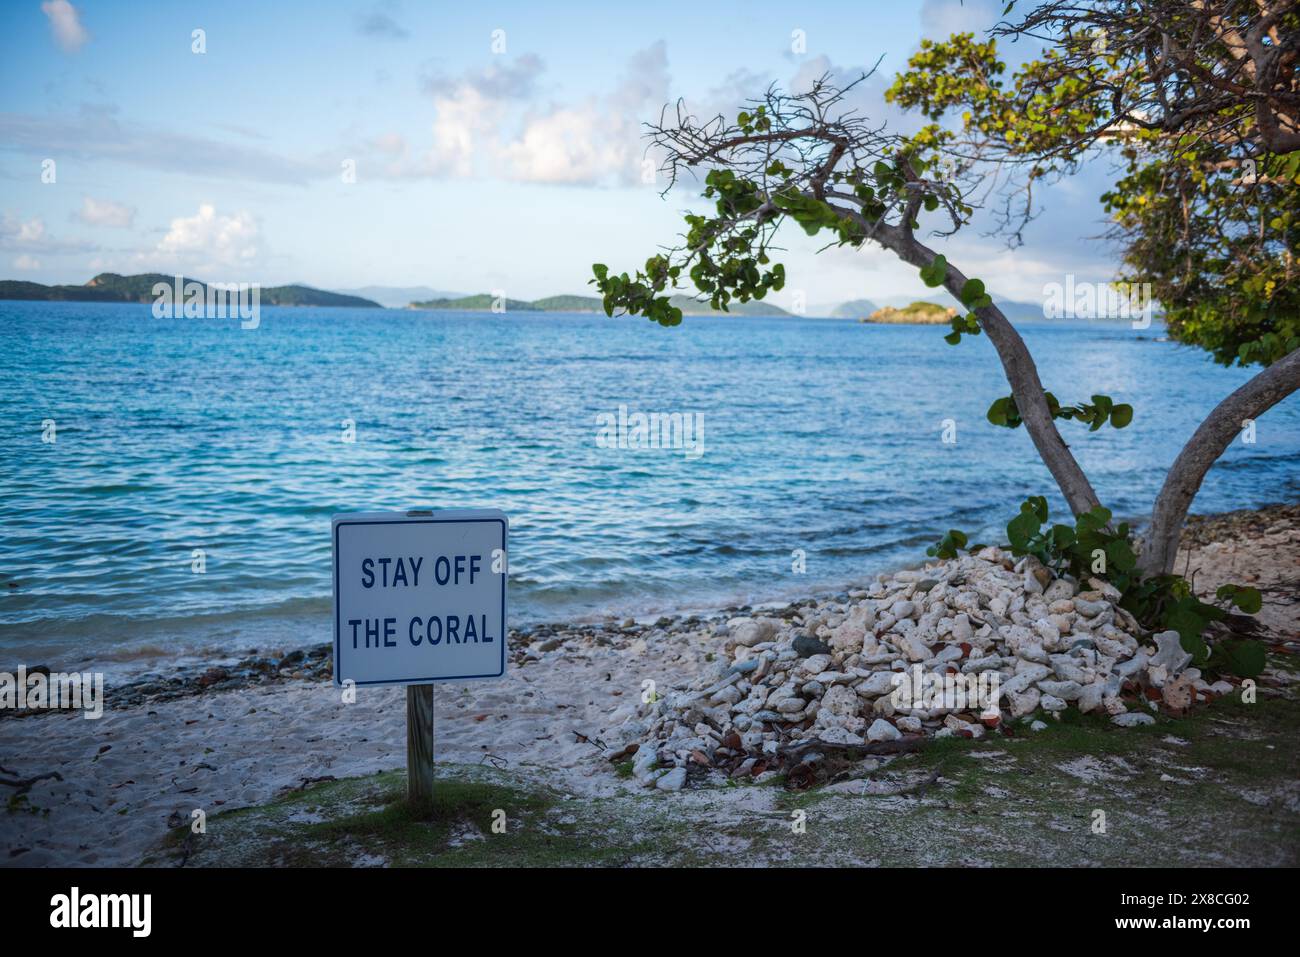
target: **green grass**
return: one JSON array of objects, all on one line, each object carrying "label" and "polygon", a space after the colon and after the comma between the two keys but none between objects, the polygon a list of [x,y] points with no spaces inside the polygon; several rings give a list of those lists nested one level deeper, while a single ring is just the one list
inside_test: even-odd
[{"label": "green grass", "polygon": [[407,800],[404,771],[319,784],[259,807],[226,812],[209,819],[205,835],[191,835],[187,826],[175,829],[161,847],[162,857],[146,863],[163,863],[189,852],[186,864],[229,866],[477,866],[618,865],[632,855],[653,849],[635,834],[614,829],[611,840],[594,839],[590,829],[578,828],[575,813],[591,814],[590,805],[551,789],[521,787],[490,768],[441,767],[431,801],[419,807]]},{"label": "green grass", "polygon": [[[1271,866],[1300,863],[1300,702],[1275,696],[1252,706],[1224,698],[1184,719],[1158,718],[1156,725],[1124,730],[1091,715],[1055,721],[1039,733],[1017,724],[1014,737],[947,738],[852,777],[869,779],[889,791],[938,776],[921,794],[857,794],[836,787],[790,792],[778,778],[768,786],[741,786],[717,778],[717,786],[671,794],[641,789],[628,780],[630,762],[604,767],[594,781],[611,794],[579,794],[534,772],[440,764],[433,803],[419,810],[406,803],[403,771],[322,783],[259,807],[210,816],[206,835],[194,836],[181,827],[148,863],[190,865],[393,866],[869,865]],[[1105,811],[1106,833],[1091,830],[1096,810]],[[505,833],[493,832],[494,811],[505,813]],[[802,811],[805,833],[791,829]]]}]

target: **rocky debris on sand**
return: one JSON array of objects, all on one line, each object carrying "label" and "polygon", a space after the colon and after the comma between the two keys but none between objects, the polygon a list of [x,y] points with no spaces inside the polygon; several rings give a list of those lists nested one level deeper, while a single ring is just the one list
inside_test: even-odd
[{"label": "rocky debris on sand", "polygon": [[[165,670],[109,677],[105,681],[105,708],[111,711],[205,694],[243,690],[299,680],[322,682],[333,680],[333,645],[320,645],[280,652],[245,650],[242,657],[204,663],[169,664]],[[508,629],[507,648],[512,669],[553,661],[572,651],[601,647],[618,647],[634,655],[644,653],[647,642],[716,626],[725,631],[725,616],[715,616],[707,620],[696,615],[661,618],[651,624],[639,624],[632,619],[583,624],[551,623]],[[49,714],[48,710],[0,709],[0,720]],[[39,666],[28,666],[28,674],[35,674]]]},{"label": "rocky debris on sand", "polygon": [[[1191,664],[1175,631],[1146,636],[1107,581],[1058,577],[1032,557],[1017,560],[997,547],[986,547],[976,554],[878,578],[868,589],[829,599],[809,600],[787,615],[735,617],[726,622],[719,659],[691,685],[615,711],[603,739],[638,746],[632,776],[644,786],[674,791],[706,771],[740,778],[797,766],[805,771],[820,750],[865,754],[898,752],[927,738],[1014,733],[1013,724],[1036,729],[1070,709],[1105,715],[1121,728],[1150,723],[1157,707],[1178,711],[1232,689],[1224,683],[1209,684]],[[913,698],[906,689],[921,691],[923,677],[936,692]]]},{"label": "rocky debris on sand", "polygon": [[[309,649],[299,649],[276,655],[263,655],[252,649],[244,658],[218,664],[186,664],[169,667],[167,671],[140,674],[117,680],[111,676],[104,681],[104,705],[107,710],[119,710],[147,703],[163,702],[205,693],[238,690],[292,680],[326,681],[332,678],[332,645],[320,645]],[[10,717],[30,717],[54,713],[49,710],[0,710],[0,720]]]}]

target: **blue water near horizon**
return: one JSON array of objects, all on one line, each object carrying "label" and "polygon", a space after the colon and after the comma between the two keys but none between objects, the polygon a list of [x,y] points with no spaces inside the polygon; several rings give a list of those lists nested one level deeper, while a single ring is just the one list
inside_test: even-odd
[{"label": "blue water near horizon", "polygon": [[[1025,495],[1047,494],[1058,517],[1066,511],[1025,433],[992,427],[983,418],[990,401],[1010,391],[985,336],[947,346],[941,328],[786,318],[688,317],[678,329],[600,315],[460,313],[264,307],[259,328],[243,331],[237,320],[155,319],[148,305],[0,301],[0,658],[31,663],[146,661],[330,640],[330,516],[341,511],[497,506],[511,517],[510,624],[652,615],[831,591],[924,557],[924,548],[951,527],[994,541]],[[1104,500],[1119,516],[1144,517],[1180,445],[1214,404],[1251,375],[1127,323],[1019,322],[1048,388],[1067,404],[1103,391],[1137,409],[1130,428],[1089,433],[1076,422],[1059,424]],[[1201,513],[1300,499],[1300,404],[1294,395],[1259,420],[1254,446],[1237,441],[1208,477],[1193,507]],[[600,448],[597,416],[628,410],[703,414],[705,453]],[[793,550],[805,550],[807,574],[791,572]],[[206,551],[206,574],[190,571],[195,548]],[[956,421],[956,444],[940,440],[946,418]],[[45,419],[56,421],[57,442],[40,440]],[[356,442],[342,441],[345,419],[356,422]]]}]

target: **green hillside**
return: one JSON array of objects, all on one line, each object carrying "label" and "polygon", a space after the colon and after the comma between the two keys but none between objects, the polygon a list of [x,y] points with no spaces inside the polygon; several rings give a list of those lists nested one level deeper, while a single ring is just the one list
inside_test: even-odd
[{"label": "green hillside", "polygon": [[260,295],[262,303],[280,306],[312,306],[370,308],[382,308],[378,303],[361,297],[330,292],[299,284],[262,288]]},{"label": "green hillside", "polygon": [[[0,299],[17,300],[118,302],[152,303],[156,297],[153,292],[154,285],[161,282],[173,288],[176,277],[155,273],[126,276],[104,272],[83,285],[50,285],[12,280],[0,280]],[[360,297],[338,294],[298,284],[259,288],[259,303],[268,305],[379,308],[377,303]],[[180,277],[182,283],[197,281],[206,289],[206,282]]]},{"label": "green hillside", "polygon": [[[506,300],[506,311],[529,311],[583,313],[604,313],[602,301],[599,297],[572,295],[557,295],[532,301]],[[437,299],[410,303],[411,309],[441,310],[490,311],[494,298],[486,293],[454,299]],[[752,301],[748,303],[733,303],[730,307],[730,314],[745,316],[788,316],[787,312],[773,305]],[[672,297],[672,304],[682,310],[684,315],[709,315],[717,313],[708,304],[684,295]]]},{"label": "green hillside", "polygon": [[[728,307],[729,314],[745,316],[790,316],[788,312],[776,306],[764,302],[752,300],[746,303],[732,302]],[[671,298],[671,304],[682,310],[684,315],[712,315],[718,313],[706,302],[701,302],[685,295],[676,295]]]},{"label": "green hillside", "polygon": [[878,310],[877,304],[868,299],[857,299],[843,303],[831,310],[830,315],[834,318],[861,318],[869,316]]},{"label": "green hillside", "polygon": [[[431,310],[491,311],[496,298],[489,294],[479,294],[452,299],[443,298],[411,303],[409,308]],[[504,302],[506,311],[530,311],[536,308],[533,303],[506,298]]]},{"label": "green hillside", "polygon": [[585,312],[603,312],[602,299],[595,297],[572,295],[557,295],[533,301],[532,308],[542,311]]}]

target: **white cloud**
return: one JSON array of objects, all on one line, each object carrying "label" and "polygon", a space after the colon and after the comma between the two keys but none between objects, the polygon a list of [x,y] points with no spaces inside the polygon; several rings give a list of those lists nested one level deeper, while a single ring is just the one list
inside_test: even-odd
[{"label": "white cloud", "polygon": [[627,155],[623,145],[609,137],[609,119],[594,103],[583,107],[555,109],[528,122],[518,138],[504,145],[501,150],[510,178],[525,182],[548,183],[593,183],[612,173],[623,172]]},{"label": "white cloud", "polygon": [[372,146],[381,152],[390,155],[400,155],[406,152],[407,146],[405,138],[397,133],[387,133],[379,136],[372,140]]},{"label": "white cloud", "polygon": [[466,86],[452,95],[435,98],[436,118],[432,126],[432,145],[425,157],[424,169],[431,175],[445,175],[464,178],[475,175],[493,150],[491,138],[494,128],[501,118],[503,110],[500,104],[484,96],[482,92],[472,86]]},{"label": "white cloud", "polygon": [[29,255],[23,254],[14,259],[12,263],[13,267],[20,270],[30,271],[39,269],[43,266],[40,261]]},{"label": "white cloud", "polygon": [[468,71],[460,77],[449,77],[439,74],[423,77],[422,84],[425,90],[436,97],[455,97],[467,90],[473,90],[485,99],[498,100],[526,100],[535,93],[537,81],[545,70],[544,62],[535,54],[524,54],[513,60],[492,62],[487,68]]},{"label": "white cloud", "polygon": [[15,221],[6,217],[6,222],[0,229],[7,244],[11,244],[16,247],[41,245],[48,239],[44,222],[39,218],[34,218],[25,222]]},{"label": "white cloud", "polygon": [[246,268],[255,263],[261,251],[260,230],[250,213],[242,211],[231,215],[220,215],[212,204],[201,204],[194,216],[173,218],[167,233],[151,252],[137,254],[137,261],[149,268],[166,268],[200,271]]},{"label": "white cloud", "polygon": [[634,182],[639,175],[643,149],[642,122],[656,115],[668,96],[667,56],[662,40],[630,57],[624,76],[606,95],[588,97],[575,103],[538,104],[537,95],[545,68],[541,59],[531,53],[453,78],[440,75],[424,78],[423,87],[432,96],[436,115],[430,127],[431,145],[424,152],[411,153],[403,136],[392,132],[370,139],[369,149],[378,155],[383,174],[392,177],[497,177],[521,182],[595,185],[610,182]]},{"label": "white cloud", "polygon": [[0,249],[31,253],[57,254],[90,251],[96,247],[91,243],[58,240],[47,231],[44,221],[37,216],[25,221],[7,212],[0,219]]},{"label": "white cloud", "polygon": [[656,118],[668,99],[670,82],[665,43],[661,40],[638,52],[629,59],[623,77],[607,96],[591,98],[579,106],[559,107],[528,117],[520,133],[501,148],[509,178],[527,182],[585,184],[593,185],[610,181],[628,184],[638,181],[646,146],[643,123]]},{"label": "white cloud", "polygon": [[90,39],[89,34],[82,25],[78,11],[68,0],[46,0],[41,5],[41,9],[48,19],[56,41],[65,52],[74,53]]},{"label": "white cloud", "polygon": [[[174,127],[156,127],[118,120],[116,106],[83,104],[77,115],[0,113],[0,146],[38,156],[62,155],[90,159],[97,163],[116,162],[171,173],[273,183],[304,184],[316,178],[337,176],[337,158],[301,160],[230,142],[231,136],[216,138],[190,134]],[[167,149],[159,149],[159,143],[167,143]]]},{"label": "white cloud", "polygon": [[389,172],[398,175],[421,175],[466,178],[486,173],[500,151],[500,131],[516,105],[533,97],[538,79],[546,69],[541,59],[533,54],[525,54],[512,61],[493,63],[485,69],[469,71],[456,79],[440,75],[424,78],[423,88],[432,95],[436,114],[432,127],[432,145],[414,170],[405,161],[389,165]]},{"label": "white cloud", "polygon": [[86,225],[128,228],[132,226],[136,210],[131,207],[108,200],[99,200],[89,196],[84,196],[81,210],[77,213],[75,218]]}]

